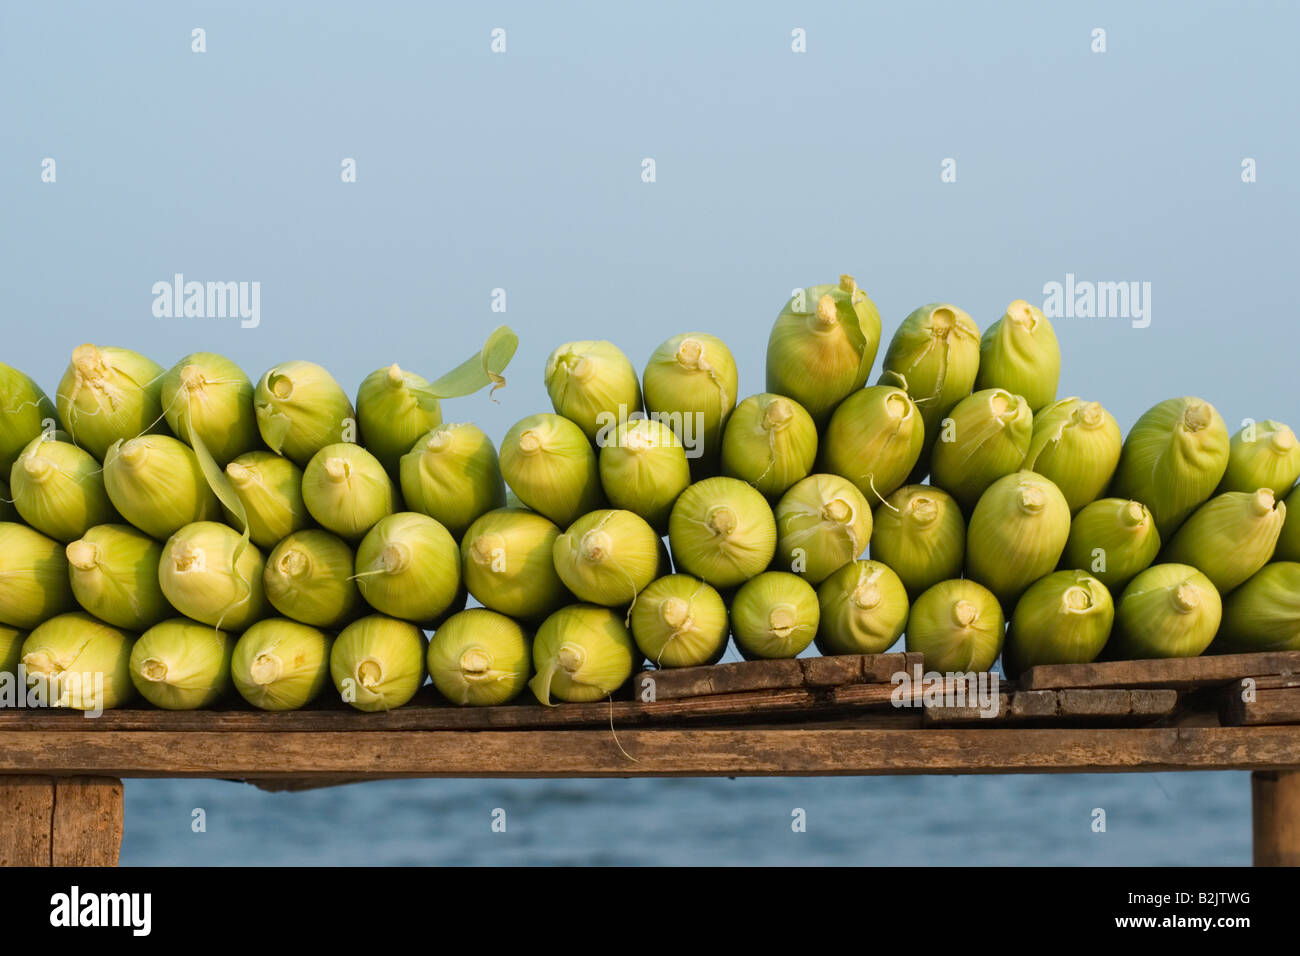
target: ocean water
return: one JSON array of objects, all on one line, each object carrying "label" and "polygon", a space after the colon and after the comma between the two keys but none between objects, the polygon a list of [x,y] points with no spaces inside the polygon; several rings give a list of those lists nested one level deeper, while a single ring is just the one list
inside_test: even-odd
[{"label": "ocean water", "polygon": [[[122,865],[910,865],[1249,865],[1251,850],[1249,774],[1238,772],[1204,773],[713,779],[411,780],[374,782],[295,793],[267,793],[243,783],[200,780],[127,780]],[[1104,833],[1094,827],[1104,810]]]}]

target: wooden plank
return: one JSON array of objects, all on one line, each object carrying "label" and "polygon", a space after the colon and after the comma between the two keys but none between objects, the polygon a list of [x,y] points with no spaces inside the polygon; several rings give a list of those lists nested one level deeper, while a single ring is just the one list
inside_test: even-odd
[{"label": "wooden plank", "polygon": [[1012,695],[1009,712],[1013,717],[1027,718],[1053,717],[1057,714],[1058,696],[1057,691],[1018,691]]},{"label": "wooden plank", "polygon": [[1252,773],[1252,817],[1253,861],[1255,866],[1300,866],[1300,772],[1258,772]]},{"label": "wooden plank", "polygon": [[0,866],[50,866],[52,858],[52,831],[54,808],[54,781],[48,776],[16,776],[0,778]]},{"label": "wooden plank", "polygon": [[1131,713],[1135,715],[1164,715],[1172,713],[1177,709],[1179,701],[1178,691],[1171,689],[1134,689],[1129,692],[1131,704]]},{"label": "wooden plank", "polygon": [[1067,690],[1017,691],[1011,694],[1002,694],[996,718],[988,716],[978,707],[926,707],[926,724],[973,724],[994,719],[1004,722],[1017,723],[1054,721],[1069,724],[1105,722],[1144,720],[1172,713],[1177,706],[1178,694],[1176,690],[1068,689]]},{"label": "wooden plank", "polygon": [[845,655],[764,661],[744,661],[697,667],[643,671],[633,681],[634,695],[639,699],[646,699],[652,691],[653,699],[659,701],[769,689],[783,689],[805,687],[827,687],[856,683],[889,682],[894,674],[920,664],[923,660],[919,654],[894,653],[877,655]]},{"label": "wooden plank", "polygon": [[54,784],[54,795],[51,862],[56,866],[117,866],[123,831],[123,785],[119,779],[108,777],[79,777],[59,778]]},{"label": "wooden plank", "polygon": [[1221,713],[1223,724],[1237,726],[1300,724],[1300,687],[1255,690],[1252,700],[1243,699],[1243,694],[1235,685],[1225,688],[1224,706]]},{"label": "wooden plank", "polygon": [[1020,676],[1018,687],[1023,690],[1079,688],[1178,688],[1229,683],[1246,676],[1280,675],[1287,676],[1300,674],[1300,651],[1287,651],[1139,661],[1113,661],[1082,664],[1042,665],[1031,668]]},{"label": "wooden plank", "polygon": [[269,747],[265,733],[33,733],[16,731],[6,734],[0,753],[0,773],[89,774],[122,777],[151,776],[244,779],[303,777],[544,777],[822,775],[1300,769],[1300,727],[1068,729],[1064,728],[1002,728],[894,730],[819,729],[799,724],[787,729],[681,729],[575,730],[458,732],[284,733]]}]

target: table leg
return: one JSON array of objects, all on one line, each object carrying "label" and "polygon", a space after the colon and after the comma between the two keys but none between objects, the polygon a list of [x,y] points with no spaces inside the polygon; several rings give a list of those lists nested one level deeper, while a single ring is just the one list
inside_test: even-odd
[{"label": "table leg", "polygon": [[1300,771],[1254,771],[1252,777],[1253,863],[1257,866],[1300,866]]},{"label": "table leg", "polygon": [[0,866],[115,866],[118,862],[123,826],[123,787],[120,779],[104,777],[57,777],[6,775],[0,777]]}]

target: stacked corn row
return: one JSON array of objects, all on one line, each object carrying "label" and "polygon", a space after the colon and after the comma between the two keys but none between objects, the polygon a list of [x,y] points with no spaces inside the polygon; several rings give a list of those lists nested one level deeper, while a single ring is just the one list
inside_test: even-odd
[{"label": "stacked corn row", "polygon": [[551,353],[545,379],[554,410],[518,421],[499,448],[474,424],[442,424],[438,389],[395,367],[368,376],[353,403],[320,366],[292,362],[268,371],[256,385],[220,356],[190,355],[167,372],[135,353],[82,346],[58,389],[56,409],[25,376],[6,368],[2,456],[18,515],[0,528],[0,671],[23,664],[31,682],[93,667],[108,676],[107,707],[138,691],[159,707],[208,707],[233,685],[252,704],[273,710],[304,706],[327,686],[366,711],[401,706],[429,676],[454,704],[503,704],[529,687],[541,702],[599,700],[623,684],[644,658],[666,668],[718,661],[731,638],[746,658],[795,657],[815,641],[822,653],[880,653],[902,637],[938,671],[1008,669],[1109,657],[1189,656],[1207,651],[1300,648],[1300,519],[1281,502],[1300,476],[1300,447],[1290,429],[1271,421],[1247,424],[1232,440],[1215,408],[1196,398],[1169,399],[1144,414],[1126,439],[1099,403],[1056,396],[1061,360],[1052,326],[1039,310],[1019,300],[984,333],[955,305],[930,304],[907,316],[888,346],[878,384],[867,386],[882,334],[876,306],[849,277],[799,291],[780,313],[768,343],[766,392],[737,402],[738,368],[725,343],[706,333],[679,334],[656,349],[641,375],[611,342],[570,342]]}]

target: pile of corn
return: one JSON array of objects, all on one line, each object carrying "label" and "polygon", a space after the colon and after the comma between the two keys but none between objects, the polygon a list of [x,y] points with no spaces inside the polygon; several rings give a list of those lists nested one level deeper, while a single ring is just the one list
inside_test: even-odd
[{"label": "pile of corn", "polygon": [[[353,400],[320,365],[286,362],[253,381],[224,357],[197,352],[166,371],[134,351],[80,346],[51,401],[26,375],[0,364],[0,470],[10,478],[0,509],[0,668],[49,691],[51,705],[113,708],[139,694],[159,708],[211,707],[233,690],[262,709],[299,709],[331,687],[362,711],[401,707],[428,678],[452,704],[505,704],[529,688],[541,702],[598,700],[618,689],[646,659],[659,668],[716,663],[732,639],[745,658],[793,658],[814,643],[823,654],[883,652],[901,637],[936,671],[1021,670],[1034,664],[1300,648],[1300,519],[1282,503],[1300,476],[1300,442],[1276,421],[1249,422],[1233,438],[1210,403],[1174,397],[1147,411],[1123,441],[1117,422],[1098,402],[1056,397],[1061,355],[1049,320],[1022,300],[984,332],[955,305],[929,304],[907,316],[889,344],[877,384],[867,386],[882,334],[877,308],[849,276],[799,291],[779,314],[768,343],[766,392],[737,401],[737,365],[724,342],[704,332],[674,336],[654,351],[642,373],[609,341],[568,342],[550,354],[544,379],[554,410],[521,419],[497,447],[476,425],[442,422],[439,399],[498,385],[517,340],[498,329],[481,354],[432,384],[395,366],[368,375]],[[102,674],[102,691],[73,678]]]}]

